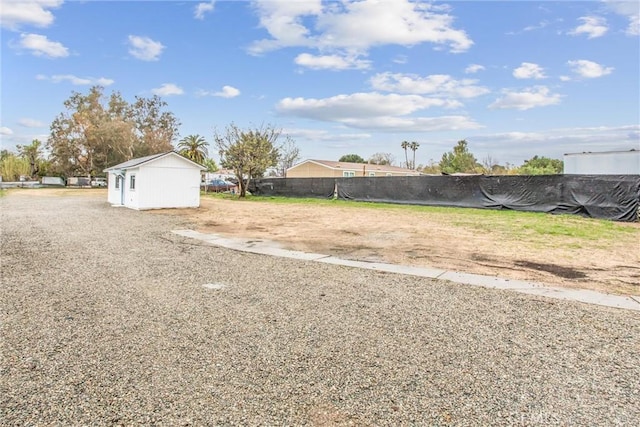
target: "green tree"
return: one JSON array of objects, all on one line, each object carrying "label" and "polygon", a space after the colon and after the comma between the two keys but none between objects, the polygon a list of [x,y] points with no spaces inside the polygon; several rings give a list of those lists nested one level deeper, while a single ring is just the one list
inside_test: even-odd
[{"label": "green tree", "polygon": [[6,150],[2,150],[2,154],[0,160],[0,175],[3,181],[15,182],[19,180],[21,176],[28,176],[30,169],[30,165],[27,159]]},{"label": "green tree", "polygon": [[202,164],[203,166],[207,168],[206,172],[215,172],[219,170],[219,168],[214,159],[210,158],[205,158]]},{"label": "green tree", "polygon": [[368,163],[362,157],[356,154],[346,154],[348,155],[344,155],[337,161],[341,162],[356,163]]},{"label": "green tree", "polygon": [[532,159],[526,160],[522,166],[518,168],[518,175],[540,175],[563,174],[563,161],[557,159],[553,159],[545,157],[540,157],[536,155]]},{"label": "green tree", "polygon": [[135,145],[135,157],[149,155],[173,150],[173,143],[178,136],[178,128],[180,123],[173,113],[162,110],[169,105],[158,96],[156,95],[150,98],[135,97],[135,101],[131,107],[132,115],[135,125],[136,134]]},{"label": "green tree", "polygon": [[423,166],[418,168],[422,173],[427,174],[441,174],[441,172],[440,165],[437,163],[432,159],[431,158],[427,164]]},{"label": "green tree", "polygon": [[411,144],[408,141],[404,140],[406,141],[402,141],[401,146],[405,153],[405,166],[408,170],[409,168],[408,154],[407,151]]},{"label": "green tree", "polygon": [[368,162],[369,164],[384,165],[394,165],[392,164],[396,161],[395,160],[394,156],[390,153],[386,153],[378,152],[379,153],[375,153],[369,158]]},{"label": "green tree", "polygon": [[38,139],[34,139],[31,144],[27,145],[17,145],[16,147],[18,150],[20,156],[27,160],[29,164],[29,177],[34,178],[38,173],[40,169],[40,164],[43,159],[41,158],[42,152],[42,143]]},{"label": "green tree", "polygon": [[300,151],[295,142],[288,134],[283,142],[278,149],[279,153],[278,163],[277,167],[279,175],[282,177],[286,177],[286,171],[300,160]]},{"label": "green tree", "polygon": [[132,158],[173,150],[172,144],[177,134],[178,121],[172,113],[162,110],[167,105],[157,97],[149,99],[137,98],[134,104],[127,103],[118,92],[113,92],[106,102],[102,86],[93,86],[87,94],[75,92],[64,102],[65,112],[59,114],[51,124],[47,146],[50,150],[52,167],[55,171],[66,176],[81,175],[93,176],[101,173],[105,168]]},{"label": "green tree", "polygon": [[483,168],[477,161],[473,154],[468,149],[468,144],[466,140],[460,140],[450,153],[448,152],[443,155],[439,165],[442,172],[446,174],[459,173],[476,173]]},{"label": "green tree", "polygon": [[189,135],[180,140],[178,147],[180,154],[190,159],[199,164],[203,164],[208,155],[208,150],[207,148],[208,144],[202,136],[198,135]]},{"label": "green tree", "polygon": [[247,188],[252,178],[262,177],[267,168],[275,166],[278,162],[279,152],[276,144],[281,132],[270,125],[244,131],[232,123],[226,127],[224,132],[215,131],[214,139],[219,152],[222,166],[233,170],[239,184],[239,197],[245,197]]}]

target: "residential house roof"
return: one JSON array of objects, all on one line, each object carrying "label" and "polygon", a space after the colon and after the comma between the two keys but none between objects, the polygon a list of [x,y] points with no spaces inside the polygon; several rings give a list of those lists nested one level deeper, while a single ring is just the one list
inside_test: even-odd
[{"label": "residential house roof", "polygon": [[344,170],[361,170],[383,172],[390,172],[419,175],[420,173],[416,171],[399,167],[387,165],[381,165],[365,163],[357,163],[333,161],[324,160],[308,159],[288,169],[296,168],[295,167],[307,162],[312,162],[331,169]]}]

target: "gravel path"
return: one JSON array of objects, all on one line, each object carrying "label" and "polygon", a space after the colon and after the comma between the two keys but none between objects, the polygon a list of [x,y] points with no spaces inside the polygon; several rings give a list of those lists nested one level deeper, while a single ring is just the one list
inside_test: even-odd
[{"label": "gravel path", "polygon": [[173,235],[170,230],[191,226],[179,217],[109,207],[103,197],[39,197],[13,194],[0,198],[2,236],[0,425],[546,425],[640,425],[640,317],[639,313],[452,284],[448,282],[229,251]]}]

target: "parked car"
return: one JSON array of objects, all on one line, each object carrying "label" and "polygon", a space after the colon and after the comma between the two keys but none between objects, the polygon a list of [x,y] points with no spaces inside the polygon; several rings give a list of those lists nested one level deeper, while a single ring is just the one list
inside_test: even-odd
[{"label": "parked car", "polygon": [[94,187],[107,187],[107,182],[106,178],[99,177],[95,177],[91,182],[91,186]]},{"label": "parked car", "polygon": [[235,191],[237,185],[231,182],[221,179],[214,179],[209,181],[201,183],[201,185],[206,191],[221,192],[231,191]]}]

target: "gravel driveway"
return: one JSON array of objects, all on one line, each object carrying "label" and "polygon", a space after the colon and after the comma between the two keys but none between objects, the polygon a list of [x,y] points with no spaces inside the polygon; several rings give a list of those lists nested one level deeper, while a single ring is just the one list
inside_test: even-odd
[{"label": "gravel driveway", "polygon": [[179,217],[109,207],[105,195],[44,197],[34,190],[32,196],[14,192],[0,198],[2,237],[0,425],[580,425],[638,425],[640,421],[640,319],[639,313],[451,284],[446,282],[230,251],[177,236],[169,231],[191,226]]}]

